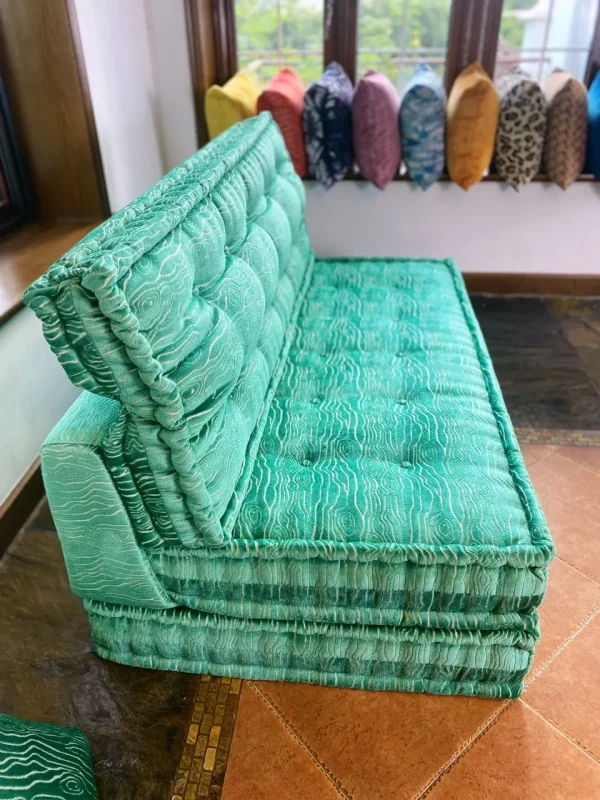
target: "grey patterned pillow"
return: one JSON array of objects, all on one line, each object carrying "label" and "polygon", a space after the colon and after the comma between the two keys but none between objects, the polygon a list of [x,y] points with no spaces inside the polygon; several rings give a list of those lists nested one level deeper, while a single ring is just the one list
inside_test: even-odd
[{"label": "grey patterned pillow", "polygon": [[513,187],[518,190],[532,179],[540,170],[547,120],[547,103],[541,87],[525,72],[516,67],[495,82],[500,101],[500,112],[495,147],[495,164],[498,174]]}]

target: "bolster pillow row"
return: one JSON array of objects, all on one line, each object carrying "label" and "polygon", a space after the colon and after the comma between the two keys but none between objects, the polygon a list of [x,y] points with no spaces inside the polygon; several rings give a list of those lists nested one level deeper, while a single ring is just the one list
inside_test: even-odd
[{"label": "bolster pillow row", "polygon": [[214,86],[208,90],[205,103],[209,138],[213,138],[231,125],[263,110],[270,111],[280,128],[298,175],[310,175],[328,189],[347,174],[355,160],[363,176],[382,189],[397,175],[402,159],[409,177],[425,190],[447,170],[451,179],[466,191],[481,179],[493,161],[498,175],[518,190],[543,168],[550,179],[565,189],[583,172],[587,145],[588,169],[600,178],[600,73],[587,93],[585,85],[562,70],[554,70],[542,88],[518,67],[493,82],[478,63],[471,64],[458,75],[447,101],[444,89],[435,72],[426,64],[419,65],[407,85],[401,101],[391,81],[381,73],[369,70],[355,88],[341,66],[333,61],[306,91],[298,76],[288,68],[281,69],[261,94],[251,75],[239,72],[224,87]]}]

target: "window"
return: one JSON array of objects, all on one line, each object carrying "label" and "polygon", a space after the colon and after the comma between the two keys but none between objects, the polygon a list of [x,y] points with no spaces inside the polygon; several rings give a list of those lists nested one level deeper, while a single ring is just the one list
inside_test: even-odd
[{"label": "window", "polygon": [[504,0],[496,68],[496,77],[519,65],[541,84],[555,67],[559,67],[580,79],[584,79],[598,8],[598,0]]},{"label": "window", "polygon": [[31,219],[33,215],[33,204],[21,154],[2,81],[0,76],[0,236],[4,235],[26,220]]},{"label": "window", "polygon": [[358,76],[363,75],[369,68],[384,72],[401,93],[414,68],[424,60],[433,67],[443,82],[444,77],[451,8],[451,0],[362,0],[359,7],[358,50]]},{"label": "window", "polygon": [[235,18],[238,64],[239,68],[252,71],[260,85],[266,84],[282,66],[288,66],[297,72],[306,85],[316,81],[323,69],[323,31],[324,9],[323,0],[235,0]]}]

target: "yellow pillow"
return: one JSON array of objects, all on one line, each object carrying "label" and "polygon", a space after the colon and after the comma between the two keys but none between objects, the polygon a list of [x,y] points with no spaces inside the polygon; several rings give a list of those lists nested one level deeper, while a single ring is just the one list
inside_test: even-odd
[{"label": "yellow pillow", "polygon": [[462,71],[455,80],[447,104],[447,166],[450,178],[462,188],[466,190],[479,181],[490,164],[493,156],[499,113],[499,100],[493,83],[479,63],[475,62]]},{"label": "yellow pillow", "polygon": [[207,91],[205,97],[205,115],[210,140],[214,138],[234,124],[257,114],[257,102],[260,91],[252,76],[246,72],[238,72],[223,86],[213,85]]}]

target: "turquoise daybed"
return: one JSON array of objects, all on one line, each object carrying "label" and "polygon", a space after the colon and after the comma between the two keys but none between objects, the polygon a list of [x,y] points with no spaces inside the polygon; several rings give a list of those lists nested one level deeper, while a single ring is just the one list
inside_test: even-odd
[{"label": "turquoise daybed", "polygon": [[314,259],[306,233],[303,190],[270,114],[262,114],[227,131],[77,245],[28,290],[25,300],[42,319],[45,336],[72,381],[85,390],[42,447],[43,475],[74,591],[84,599],[99,656],[143,667],[368,688],[506,697],[519,694],[538,636],[537,608],[544,594],[553,544],[527,472],[479,329],[458,271],[450,261],[407,259]]}]

